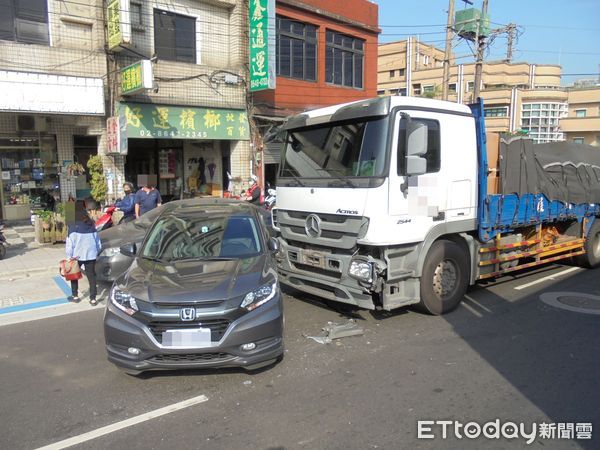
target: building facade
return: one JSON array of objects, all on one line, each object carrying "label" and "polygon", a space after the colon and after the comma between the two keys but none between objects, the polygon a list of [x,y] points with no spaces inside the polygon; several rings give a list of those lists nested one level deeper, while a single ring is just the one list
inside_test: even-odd
[{"label": "building facade", "polygon": [[[250,131],[246,108],[247,52],[247,4],[241,0],[200,1],[182,0],[167,3],[163,0],[130,1],[131,40],[111,48],[112,72],[118,75],[112,80],[115,94],[110,116],[119,117],[126,136],[126,152],[121,147],[113,156],[119,169],[113,180],[115,192],[119,192],[124,180],[136,184],[138,175],[155,175],[157,187],[165,200],[198,196],[223,196],[230,188],[238,193],[247,184],[252,172],[250,145]],[[151,68],[152,88],[130,91],[137,72],[125,68],[141,60],[147,60],[145,69]]]},{"label": "building facade", "polygon": [[104,81],[107,71],[105,51],[103,1],[97,0],[76,3],[60,0],[7,0],[2,3],[2,18],[0,30],[0,135],[0,160],[2,176],[0,182],[1,218],[7,220],[29,220],[31,208],[42,208],[56,201],[85,196],[90,190],[86,173],[79,176],[74,163],[85,165],[90,155],[103,152],[106,143],[105,120],[105,102],[107,86]]},{"label": "building facade", "polygon": [[600,85],[597,86],[575,87],[568,89],[568,110],[567,117],[561,118],[561,127],[565,135],[566,140],[600,147]]},{"label": "building facade", "polygon": [[330,0],[326,2],[315,0],[276,0],[276,88],[253,93],[251,112],[258,132],[255,144],[261,159],[259,166],[264,172],[263,180],[274,185],[280,154],[281,142],[277,137],[277,128],[287,116],[323,106],[369,98],[376,95],[377,85],[376,75],[378,35],[378,5],[366,0]]},{"label": "building facade", "polygon": [[[565,139],[560,125],[560,119],[567,117],[568,97],[567,91],[560,86],[561,76],[561,66],[523,63],[510,63],[499,61],[483,63],[480,96],[484,99],[487,130],[494,132],[526,132],[537,142],[555,141]],[[408,95],[441,98],[443,74],[443,52],[426,46],[418,52],[413,38],[409,40],[380,45],[379,50],[378,81],[378,94],[383,95]],[[468,103],[474,101],[475,64],[450,65],[450,74],[448,86],[449,101]],[[402,75],[394,79],[390,76],[392,71],[398,72],[403,67]],[[422,62],[425,53],[430,55],[428,59],[429,66],[425,68]],[[422,63],[416,62],[419,57]]]}]

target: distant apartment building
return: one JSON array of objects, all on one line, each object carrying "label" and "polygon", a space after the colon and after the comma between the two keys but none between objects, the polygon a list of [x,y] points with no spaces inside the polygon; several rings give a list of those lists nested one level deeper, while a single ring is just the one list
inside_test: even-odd
[{"label": "distant apartment building", "polygon": [[[173,2],[162,0],[130,0],[127,17],[130,25],[130,39],[121,35],[122,43],[109,43],[110,72],[115,74],[113,81],[114,93],[109,116],[117,116],[126,129],[124,147],[113,151],[119,168],[114,179],[114,191],[120,192],[122,181],[136,182],[139,174],[155,175],[163,199],[191,197],[199,195],[220,197],[230,187],[239,191],[246,186],[251,175],[250,128],[247,115],[246,100],[248,3],[242,0],[180,0]],[[151,69],[151,88],[135,90],[141,68],[135,63],[146,59],[143,69]]]},{"label": "distant apartment building", "polygon": [[[99,0],[76,2],[61,0],[3,0],[0,23],[0,162],[2,176],[0,180],[0,218],[7,220],[29,220],[32,208],[43,208],[48,202],[49,196],[56,196],[63,200],[90,192],[86,175],[76,176],[70,169],[73,163],[85,164],[90,155],[102,152],[106,144],[105,119],[106,85],[104,81],[107,71],[104,41],[103,1]],[[109,170],[111,162],[106,160]]]},{"label": "distant apartment building", "polygon": [[[480,90],[485,106],[486,126],[489,131],[502,132],[514,132],[520,130],[526,132],[537,142],[543,142],[563,140],[564,136],[559,122],[562,118],[567,117],[568,107],[568,95],[566,90],[560,86],[561,76],[561,66],[524,63],[498,62],[484,62]],[[379,45],[378,90],[379,95],[395,95],[426,96],[441,99],[443,74],[443,51],[421,44],[419,50],[413,38],[408,40]],[[449,101],[468,103],[473,101],[475,70],[475,64],[451,64],[448,85]],[[423,56],[429,54],[428,66],[423,65]],[[404,69],[402,74],[392,78],[400,69]]]},{"label": "distant apartment building", "polygon": [[376,75],[378,35],[378,6],[372,2],[365,0],[276,0],[276,89],[260,91],[253,94],[252,116],[259,132],[257,147],[261,150],[264,178],[267,182],[274,183],[280,155],[281,143],[277,135],[277,126],[284,122],[287,116],[323,106],[375,97],[377,89],[377,79]]},{"label": "distant apartment building", "polygon": [[561,128],[565,135],[565,139],[572,142],[588,144],[600,147],[600,84],[593,86],[573,87],[567,89],[568,97],[568,111],[567,116],[561,119]]}]

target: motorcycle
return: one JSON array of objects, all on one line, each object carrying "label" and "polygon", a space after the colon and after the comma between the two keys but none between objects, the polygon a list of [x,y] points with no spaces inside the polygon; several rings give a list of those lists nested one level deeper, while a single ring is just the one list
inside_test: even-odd
[{"label": "motorcycle", "polygon": [[269,189],[267,190],[268,194],[264,200],[264,206],[266,210],[271,210],[276,203],[276,190],[274,189]]},{"label": "motorcycle", "polygon": [[7,249],[5,248],[9,245],[3,233],[4,226],[4,222],[0,222],[0,259],[2,259],[5,257]]},{"label": "motorcycle", "polygon": [[95,224],[96,230],[99,232],[109,228],[113,226],[113,221],[112,217],[114,212],[117,210],[115,205],[104,207],[103,214],[96,220]]}]

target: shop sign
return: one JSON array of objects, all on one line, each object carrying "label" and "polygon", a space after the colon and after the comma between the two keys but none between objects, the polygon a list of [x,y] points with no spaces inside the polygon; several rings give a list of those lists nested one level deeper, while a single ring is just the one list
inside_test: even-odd
[{"label": "shop sign", "polygon": [[126,119],[124,114],[119,114],[119,116],[111,117],[107,119],[107,154],[113,154],[126,155],[127,153],[128,147]]},{"label": "shop sign", "polygon": [[152,65],[150,60],[141,60],[121,70],[121,95],[128,95],[153,88],[153,78]]},{"label": "shop sign", "polygon": [[166,105],[160,105],[137,103],[121,103],[120,112],[124,115],[126,122],[126,133],[128,138],[153,138],[186,139],[242,140],[249,140],[249,125],[246,110],[186,107]]},{"label": "shop sign", "polygon": [[110,50],[117,52],[122,50],[124,46],[131,44],[131,36],[130,5],[129,0],[109,0],[107,7],[108,46]]},{"label": "shop sign", "polygon": [[249,5],[250,41],[250,91],[257,91],[267,89],[275,89],[276,82],[275,69],[275,0],[250,0]]},{"label": "shop sign", "polygon": [[91,115],[105,115],[104,87],[102,78],[93,78],[22,72],[0,70],[0,110],[41,113],[57,113]]}]

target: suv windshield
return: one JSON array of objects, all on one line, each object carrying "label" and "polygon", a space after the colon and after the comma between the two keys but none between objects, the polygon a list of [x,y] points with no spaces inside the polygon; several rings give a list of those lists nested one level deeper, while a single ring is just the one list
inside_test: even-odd
[{"label": "suv windshield", "polygon": [[211,216],[198,217],[167,215],[158,219],[152,228],[141,252],[142,257],[163,262],[192,259],[237,258],[250,256],[261,252],[259,229],[255,219],[249,216],[223,216],[219,217]]},{"label": "suv windshield", "polygon": [[[320,126],[288,131],[280,177],[286,185],[294,185],[323,184],[332,186],[351,187],[370,185],[368,179],[385,176],[386,150],[388,118],[384,117],[371,120],[364,119],[334,124],[324,124]],[[347,178],[353,178],[351,183]]]}]

